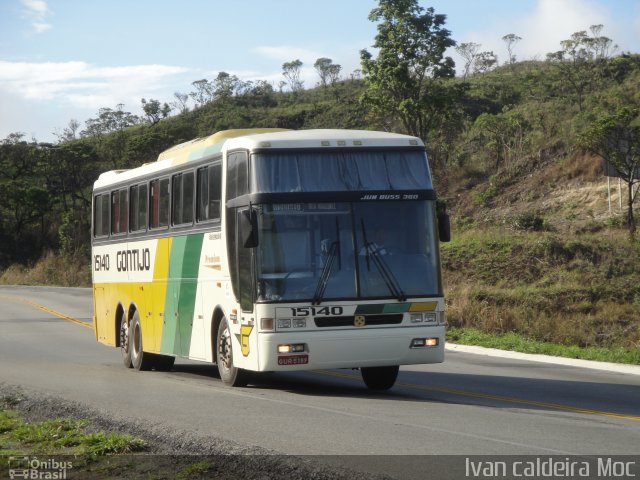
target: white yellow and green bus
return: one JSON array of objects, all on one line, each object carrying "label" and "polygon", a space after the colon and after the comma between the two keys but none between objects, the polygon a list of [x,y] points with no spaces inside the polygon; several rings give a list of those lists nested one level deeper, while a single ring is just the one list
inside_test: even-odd
[{"label": "white yellow and green bus", "polygon": [[321,369],[358,368],[368,388],[387,389],[394,385],[400,365],[443,362],[445,334],[444,300],[439,257],[439,241],[449,240],[449,216],[436,214],[436,198],[423,141],[411,136],[373,131],[250,129],[225,131],[173,147],[160,154],[157,161],[133,169],[104,172],[93,186],[92,245],[94,320],[97,341],[121,349],[124,366],[144,370],[171,370],[176,357],[216,363],[223,383],[234,386],[246,385],[252,372],[279,372]]}]

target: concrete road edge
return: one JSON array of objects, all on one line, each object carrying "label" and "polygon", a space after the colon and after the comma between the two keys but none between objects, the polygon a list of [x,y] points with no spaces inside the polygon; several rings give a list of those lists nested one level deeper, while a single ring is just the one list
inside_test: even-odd
[{"label": "concrete road edge", "polygon": [[529,361],[567,366],[592,369],[620,373],[635,375],[640,375],[640,365],[633,365],[594,361],[551,356],[539,354],[530,354],[518,352],[475,346],[453,344],[447,342],[445,346],[445,350],[451,352],[458,352],[495,357]]}]

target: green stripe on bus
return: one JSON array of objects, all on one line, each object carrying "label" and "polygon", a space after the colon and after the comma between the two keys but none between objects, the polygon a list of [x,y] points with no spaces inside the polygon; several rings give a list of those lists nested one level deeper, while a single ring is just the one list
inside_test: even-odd
[{"label": "green stripe on bus", "polygon": [[384,308],[384,304],[367,304],[363,305],[358,305],[356,309],[355,314],[377,314],[382,313]]},{"label": "green stripe on bus", "polygon": [[383,313],[404,313],[408,311],[411,305],[410,303],[398,303],[394,304],[385,304],[383,309]]},{"label": "green stripe on bus", "polygon": [[195,308],[199,264],[203,238],[203,234],[178,237],[173,239],[170,255],[167,292],[165,304],[165,313],[161,347],[162,353],[170,353],[188,356],[190,348],[192,327]]}]

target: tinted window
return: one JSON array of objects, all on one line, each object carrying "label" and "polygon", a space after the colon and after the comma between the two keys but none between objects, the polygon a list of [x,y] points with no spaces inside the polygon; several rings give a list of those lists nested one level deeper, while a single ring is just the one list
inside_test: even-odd
[{"label": "tinted window", "polygon": [[149,223],[151,228],[160,228],[168,226],[169,216],[169,200],[170,196],[169,187],[169,178],[163,178],[165,179],[155,180],[150,183],[149,201],[150,205],[150,216]]},{"label": "tinted window", "polygon": [[183,225],[193,223],[193,210],[194,188],[194,176],[192,172],[181,174],[173,176],[173,200],[172,219],[174,225]]},{"label": "tinted window", "polygon": [[111,234],[121,234],[127,232],[128,224],[128,190],[125,189],[111,192]]},{"label": "tinted window", "polygon": [[220,216],[221,194],[221,164],[220,163],[199,169],[197,173],[198,183],[197,221],[219,220]]},{"label": "tinted window", "polygon": [[237,197],[248,193],[248,155],[244,152],[237,152],[229,154],[228,158],[227,181],[227,189],[226,198],[229,199]]},{"label": "tinted window", "polygon": [[94,198],[94,236],[99,237],[109,235],[109,204],[110,202],[108,193],[103,195],[99,195]]},{"label": "tinted window", "polygon": [[132,186],[130,192],[130,231],[134,232],[139,231],[145,231],[147,224],[147,202],[148,198],[147,193],[147,184]]}]

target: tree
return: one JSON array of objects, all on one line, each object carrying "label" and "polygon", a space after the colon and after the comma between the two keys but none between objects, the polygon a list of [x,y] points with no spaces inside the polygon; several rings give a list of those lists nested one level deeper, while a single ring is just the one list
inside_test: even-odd
[{"label": "tree", "polygon": [[157,124],[161,119],[165,118],[170,114],[171,108],[166,102],[161,106],[160,101],[152,99],[147,100],[143,97],[141,100],[143,110],[145,114],[151,123],[153,125]]},{"label": "tree", "polygon": [[282,65],[283,75],[287,81],[289,85],[292,92],[297,92],[303,88],[303,82],[300,78],[301,70],[303,63],[298,59],[290,62],[287,62]]},{"label": "tree", "polygon": [[485,51],[481,52],[476,56],[474,64],[474,73],[483,73],[489,71],[495,67],[498,63],[498,59],[496,55],[491,51]]},{"label": "tree", "polygon": [[240,86],[240,81],[237,76],[228,73],[223,71],[218,73],[217,77],[212,83],[212,91],[214,100],[227,99],[233,96],[236,91]]},{"label": "tree", "polygon": [[519,42],[522,38],[512,33],[502,36],[502,40],[506,43],[507,47],[508,55],[508,63],[511,64],[515,63],[516,57],[513,52],[513,48],[515,44]]},{"label": "tree", "polygon": [[68,126],[63,129],[62,133],[57,132],[53,134],[58,137],[59,143],[76,140],[79,127],[80,127],[80,122],[75,119],[71,119],[68,124]]},{"label": "tree", "polygon": [[520,112],[506,110],[496,115],[484,113],[477,118],[474,124],[474,128],[483,144],[484,148],[494,156],[496,171],[503,167],[509,167],[522,159],[526,148],[530,140],[531,125]]},{"label": "tree", "polygon": [[185,113],[189,111],[188,103],[189,95],[184,93],[178,92],[174,92],[174,96],[175,100],[171,104],[173,108],[177,110],[181,113]]},{"label": "tree", "polygon": [[481,45],[477,43],[469,42],[461,43],[455,47],[456,52],[465,60],[463,75],[463,80],[466,80],[467,76],[471,72],[476,59],[478,50]]},{"label": "tree", "polygon": [[342,68],[340,65],[333,63],[332,59],[324,57],[316,59],[314,66],[320,78],[320,82],[322,86],[326,88],[329,85],[333,85],[338,80],[340,72]]},{"label": "tree", "polygon": [[201,107],[213,100],[214,96],[212,83],[205,79],[201,79],[196,81],[192,82],[192,86],[194,86],[196,90],[188,95],[193,98],[196,108]]},{"label": "tree", "polygon": [[640,108],[621,107],[613,114],[603,116],[594,122],[580,138],[580,142],[589,150],[601,157],[612,166],[627,185],[628,189],[627,204],[627,227],[632,235],[636,229],[633,208],[633,204],[640,188]]},{"label": "tree", "polygon": [[435,14],[433,8],[423,9],[416,0],[379,0],[379,6],[371,11],[369,20],[379,22],[373,47],[379,51],[376,60],[366,49],[360,52],[366,88],[362,98],[363,103],[371,109],[374,114],[398,118],[407,132],[424,139],[431,130],[438,128],[447,110],[452,107],[455,98],[446,87],[443,80],[455,77],[455,64],[451,58],[444,55],[447,48],[455,45],[455,41],[450,38],[451,32],[444,28],[446,15]]},{"label": "tree", "polygon": [[114,110],[108,107],[99,109],[97,118],[89,119],[85,122],[86,128],[81,132],[81,136],[94,136],[121,131],[140,122],[140,118],[130,113],[123,110],[124,104],[119,103]]},{"label": "tree", "polygon": [[601,36],[602,25],[592,25],[590,29],[593,36],[589,36],[585,30],[573,33],[569,39],[561,41],[561,50],[547,54],[547,59],[555,65],[558,70],[561,81],[575,93],[577,102],[581,113],[583,109],[584,95],[594,86],[602,75],[606,67],[606,60],[612,49],[612,40],[607,37]]}]

